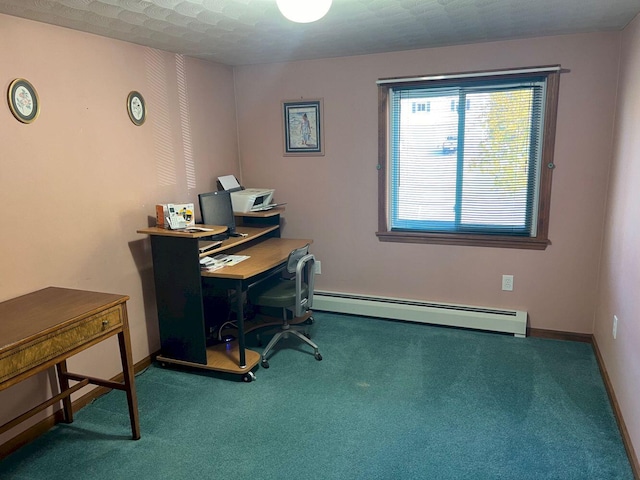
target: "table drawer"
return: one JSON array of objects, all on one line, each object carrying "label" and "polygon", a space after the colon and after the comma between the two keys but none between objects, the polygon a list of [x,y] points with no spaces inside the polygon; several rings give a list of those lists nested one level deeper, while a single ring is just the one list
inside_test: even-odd
[{"label": "table drawer", "polygon": [[109,332],[122,328],[123,320],[122,306],[119,305],[93,316],[81,320],[64,328],[35,339],[19,348],[11,350],[0,356],[0,383],[8,380],[43,364],[80,346],[103,336]]}]

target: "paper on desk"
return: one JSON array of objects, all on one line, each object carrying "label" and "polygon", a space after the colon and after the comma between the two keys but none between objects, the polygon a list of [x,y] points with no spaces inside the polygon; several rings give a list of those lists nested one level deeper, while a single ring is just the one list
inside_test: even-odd
[{"label": "paper on desk", "polygon": [[218,177],[220,183],[224,190],[228,190],[240,188],[240,185],[234,175],[227,175]]},{"label": "paper on desk", "polygon": [[224,266],[230,266],[235,265],[249,258],[249,256],[243,255],[228,255],[227,257],[228,261],[226,262]]},{"label": "paper on desk", "polygon": [[195,226],[189,226],[184,229],[184,231],[189,232],[210,232],[214,231],[214,229],[205,227]]},{"label": "paper on desk", "polygon": [[201,270],[203,271],[210,272],[215,271],[224,267],[224,265],[222,264],[213,264],[209,266],[201,265]]},{"label": "paper on desk", "polygon": [[224,267],[231,266],[235,265],[251,257],[242,255],[232,255],[220,254],[212,258],[210,257],[204,257],[209,259],[211,259],[207,261],[202,259],[200,261],[202,269],[211,272],[219,269]]}]

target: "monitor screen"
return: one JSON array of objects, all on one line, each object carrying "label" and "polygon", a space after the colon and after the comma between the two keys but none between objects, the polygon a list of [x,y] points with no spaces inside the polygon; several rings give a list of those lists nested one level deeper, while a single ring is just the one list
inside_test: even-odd
[{"label": "monitor screen", "polygon": [[219,225],[228,227],[228,234],[235,233],[235,221],[230,192],[226,191],[213,191],[215,192],[204,193],[198,195],[201,214],[203,223],[207,225]]}]

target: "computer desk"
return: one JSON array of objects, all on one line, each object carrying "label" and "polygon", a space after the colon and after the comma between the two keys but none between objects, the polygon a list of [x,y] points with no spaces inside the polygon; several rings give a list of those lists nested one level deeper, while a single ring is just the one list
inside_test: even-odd
[{"label": "computer desk", "polygon": [[[254,283],[284,270],[289,253],[294,249],[313,242],[309,239],[280,239],[279,218],[275,218],[278,222],[262,226],[237,226],[237,232],[246,233],[248,237],[235,237],[225,240],[220,248],[201,254],[198,249],[198,242],[216,232],[178,232],[155,227],[138,230],[138,233],[150,235],[151,242],[161,343],[161,352],[157,361],[241,375],[244,381],[250,382],[254,377],[251,371],[260,361],[260,353],[245,348],[244,308],[243,294]],[[224,289],[235,291],[237,322],[237,339],[229,343],[219,343],[207,347],[207,334],[205,326],[204,283],[210,281]],[[249,258],[235,265],[221,268],[212,272],[201,271],[199,261],[200,256],[222,253],[249,256]]]}]

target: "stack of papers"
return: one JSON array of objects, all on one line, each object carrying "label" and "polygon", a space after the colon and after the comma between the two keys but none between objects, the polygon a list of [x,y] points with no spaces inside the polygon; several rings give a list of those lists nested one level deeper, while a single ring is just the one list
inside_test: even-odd
[{"label": "stack of papers", "polygon": [[189,232],[210,232],[214,231],[214,229],[205,227],[195,226],[189,226],[184,228],[184,231]]},{"label": "stack of papers", "polygon": [[241,255],[232,255],[220,254],[213,257],[208,256],[200,258],[200,265],[202,270],[210,271],[214,271],[222,268],[235,265],[249,258],[249,256]]},{"label": "stack of papers", "polygon": [[238,181],[234,175],[226,175],[218,177],[220,183],[224,190],[231,190],[235,191],[241,189],[241,187]]}]

